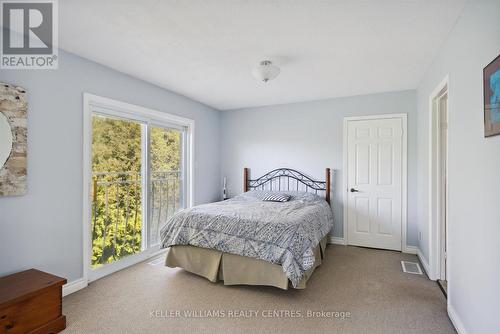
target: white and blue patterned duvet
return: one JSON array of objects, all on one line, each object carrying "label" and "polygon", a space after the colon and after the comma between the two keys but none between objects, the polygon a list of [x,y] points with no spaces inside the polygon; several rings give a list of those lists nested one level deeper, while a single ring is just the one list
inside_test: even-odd
[{"label": "white and blue patterned duvet", "polygon": [[181,211],[172,216],[161,230],[161,242],[162,248],[178,245],[191,245],[264,260],[281,266],[295,288],[307,270],[314,266],[315,257],[313,252],[319,243],[331,230],[333,226],[333,217],[331,209],[327,202],[322,198],[311,193],[286,192],[292,196],[290,201],[282,203],[265,202],[260,199],[270,192],[256,191],[251,191],[225,201],[201,205]]}]

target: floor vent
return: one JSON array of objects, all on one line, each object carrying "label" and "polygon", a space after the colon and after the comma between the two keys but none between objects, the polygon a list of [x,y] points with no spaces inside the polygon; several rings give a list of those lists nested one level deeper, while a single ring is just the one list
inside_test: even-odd
[{"label": "floor vent", "polygon": [[162,264],[164,262],[164,258],[162,257],[158,257],[160,258],[157,258],[147,263],[150,265],[154,266]]},{"label": "floor vent", "polygon": [[422,275],[423,273],[421,269],[419,264],[415,262],[403,261],[401,261],[402,268],[403,272],[413,274]]}]

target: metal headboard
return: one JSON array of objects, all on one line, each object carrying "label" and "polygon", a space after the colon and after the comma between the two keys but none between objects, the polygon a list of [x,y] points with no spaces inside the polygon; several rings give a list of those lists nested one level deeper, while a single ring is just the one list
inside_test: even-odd
[{"label": "metal headboard", "polygon": [[[285,168],[279,168],[269,172],[262,176],[256,179],[249,179],[249,168],[244,168],[244,192],[251,190],[256,190],[263,189],[281,191],[288,191],[299,190],[299,183],[304,188],[307,193],[310,190],[318,195],[318,191],[325,191],[325,200],[330,204],[330,168],[326,168],[325,173],[325,181],[314,180],[304,174],[293,169]],[[291,184],[290,180],[294,180]]]}]

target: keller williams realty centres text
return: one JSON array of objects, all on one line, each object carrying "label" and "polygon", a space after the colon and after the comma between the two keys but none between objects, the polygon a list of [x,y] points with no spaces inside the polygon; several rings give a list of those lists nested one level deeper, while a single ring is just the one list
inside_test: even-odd
[{"label": "keller williams realty centres text", "polygon": [[253,310],[219,310],[216,309],[212,310],[150,310],[150,318],[259,318],[321,318],[344,319],[351,317],[351,313],[347,311],[336,311],[314,310],[291,310],[285,309]]}]

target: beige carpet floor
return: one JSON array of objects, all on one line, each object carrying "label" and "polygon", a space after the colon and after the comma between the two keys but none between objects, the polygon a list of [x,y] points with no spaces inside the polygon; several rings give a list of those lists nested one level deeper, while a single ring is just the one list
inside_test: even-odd
[{"label": "beige carpet floor", "polygon": [[[215,284],[180,269],[167,268],[160,264],[155,266],[144,262],[94,282],[87,288],[64,298],[63,311],[67,318],[68,326],[64,333],[387,333],[455,333],[446,311],[446,300],[436,283],[423,276],[402,273],[400,263],[402,259],[417,261],[415,256],[397,252],[342,246],[328,245],[325,263],[317,269],[308,283],[307,289],[283,291],[272,287],[226,286],[220,283]],[[310,317],[307,311],[319,311],[315,317]]]}]

